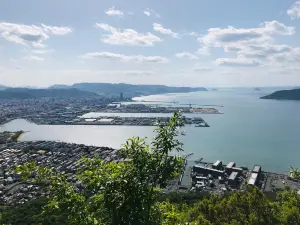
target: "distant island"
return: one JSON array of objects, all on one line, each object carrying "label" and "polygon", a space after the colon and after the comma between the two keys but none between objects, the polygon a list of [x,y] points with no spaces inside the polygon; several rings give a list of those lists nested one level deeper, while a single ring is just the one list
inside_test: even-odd
[{"label": "distant island", "polygon": [[4,90],[8,88],[6,86],[0,85],[0,90]]},{"label": "distant island", "polygon": [[80,90],[92,92],[105,96],[120,96],[120,92],[127,98],[140,96],[160,94],[171,93],[183,93],[201,91],[207,91],[207,89],[200,87],[173,87],[162,85],[137,85],[121,83],[114,84],[110,83],[77,83],[69,86],[67,85],[54,85],[49,87],[49,89],[64,89],[75,88]]},{"label": "distant island", "polygon": [[300,100],[300,89],[294,89],[290,90],[283,90],[277,91],[271,94],[262,97],[259,99],[267,99],[284,100]]},{"label": "distant island", "polygon": [[80,97],[93,97],[100,96],[95,93],[79,90],[74,88],[68,89],[38,89],[18,88],[8,88],[4,90],[0,90],[0,100],[3,99],[7,100],[14,99],[28,99],[49,98],[61,98]]}]

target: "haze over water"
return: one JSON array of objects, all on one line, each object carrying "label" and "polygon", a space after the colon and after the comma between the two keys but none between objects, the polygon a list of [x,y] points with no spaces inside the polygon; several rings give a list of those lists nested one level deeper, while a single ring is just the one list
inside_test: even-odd
[{"label": "haze over water", "polygon": [[[289,164],[300,168],[299,160],[300,156],[300,101],[289,101],[261,100],[258,98],[273,91],[270,90],[256,91],[251,89],[237,89],[233,90],[225,90],[179,94],[174,94],[150,96],[138,98],[140,100],[178,102],[182,104],[217,105],[225,106],[217,108],[225,114],[215,115],[200,115],[212,127],[206,128],[199,128],[191,126],[185,127],[186,136],[182,137],[184,144],[185,153],[195,153],[188,159],[193,161],[203,157],[205,161],[215,161],[219,159],[226,163],[230,161],[234,161],[240,166],[249,166],[250,168],[255,164],[262,165],[263,170],[278,172],[287,172]],[[117,148],[131,136],[136,136],[152,138],[154,134],[153,127],[119,126],[59,126],[37,125],[29,123],[24,120],[16,120],[0,127],[0,131],[9,130],[21,130],[30,131],[22,136],[21,141],[36,140],[51,140],[80,143],[89,145],[106,146]],[[195,114],[192,116],[199,116]]]}]

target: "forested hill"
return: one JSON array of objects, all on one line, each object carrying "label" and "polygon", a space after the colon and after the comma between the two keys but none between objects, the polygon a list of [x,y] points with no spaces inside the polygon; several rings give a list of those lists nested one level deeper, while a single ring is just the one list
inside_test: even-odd
[{"label": "forested hill", "polygon": [[57,97],[61,98],[80,97],[87,97],[100,96],[94,93],[84,91],[73,88],[69,89],[38,89],[18,88],[7,88],[9,89],[1,90],[0,93],[0,99],[33,99],[49,97],[53,97],[53,98]]},{"label": "forested hill", "polygon": [[295,89],[291,90],[285,90],[277,91],[269,95],[261,97],[261,99],[268,99],[285,100],[300,100],[300,89]]},{"label": "forested hill", "polygon": [[200,91],[208,91],[202,87],[190,88],[192,87],[173,87],[162,85],[138,85],[119,83],[120,84],[102,83],[77,83],[70,86],[64,85],[54,85],[48,88],[53,89],[59,89],[76,88],[81,90],[95,92],[95,93],[107,96],[119,96],[121,92],[127,97],[141,96],[148,95],[158,94],[171,93],[182,93]]}]

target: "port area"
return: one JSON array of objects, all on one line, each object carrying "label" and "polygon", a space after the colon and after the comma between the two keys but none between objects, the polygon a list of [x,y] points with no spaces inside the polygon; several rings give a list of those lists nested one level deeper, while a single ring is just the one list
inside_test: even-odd
[{"label": "port area", "polygon": [[110,104],[104,109],[100,111],[102,112],[119,113],[172,113],[178,111],[182,112],[183,113],[190,113],[211,114],[222,114],[222,112],[217,109],[213,107],[193,107],[194,104],[180,104],[185,106],[170,105],[152,104],[148,104],[134,103],[136,104],[129,103],[116,102],[111,104]]},{"label": "port area", "polygon": [[[166,123],[169,121],[170,117],[129,117],[109,116],[99,116],[101,117],[93,118],[78,118],[72,121],[67,122],[72,125],[116,125],[137,126],[157,126],[157,125]],[[195,125],[195,127],[209,127],[208,123],[207,123],[200,117],[192,117],[194,118],[187,117],[183,117],[183,125]]]},{"label": "port area", "polygon": [[[176,111],[180,111],[184,114],[191,114],[186,116],[201,114],[222,114],[219,110],[211,106],[204,107],[204,106],[198,108],[192,104],[183,104],[168,106],[170,105],[162,105],[144,104],[133,102],[126,102],[116,103],[114,98],[100,97],[102,98],[66,98],[62,99],[58,98],[35,99],[21,100],[8,100],[10,101],[0,100],[0,125],[8,123],[13,120],[18,119],[24,119],[30,122],[40,125],[71,125],[85,122],[85,124],[107,125],[104,121],[89,123],[90,121],[77,120],[81,117],[92,112],[107,113],[128,113],[132,114],[137,113],[137,114],[150,113],[158,113],[162,115],[171,114]],[[128,119],[125,119],[126,122],[112,123],[112,125],[116,124],[121,125],[136,125],[146,123],[143,125],[150,125],[151,123],[145,121],[137,122],[129,122]],[[180,105],[190,105],[184,107]],[[119,122],[123,120],[115,120]],[[203,125],[207,127],[204,123]]]},{"label": "port area", "polygon": [[196,162],[197,164],[186,169],[185,174],[188,178],[186,183],[181,184],[183,190],[190,191],[208,193],[225,194],[234,191],[243,191],[249,186],[255,186],[266,193],[275,196],[278,191],[289,190],[296,190],[300,195],[300,182],[291,178],[288,174],[281,174],[262,171],[262,167],[258,165],[254,165],[252,169],[248,169],[247,167],[238,167],[234,161],[224,165],[222,161],[218,160],[214,163],[206,162],[201,162],[202,159]]}]

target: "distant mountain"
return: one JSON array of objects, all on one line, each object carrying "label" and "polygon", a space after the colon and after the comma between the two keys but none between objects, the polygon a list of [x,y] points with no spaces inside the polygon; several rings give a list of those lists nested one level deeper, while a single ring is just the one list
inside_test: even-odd
[{"label": "distant mountain", "polygon": [[63,85],[55,85],[48,88],[53,89],[57,89],[76,88],[81,90],[88,91],[107,96],[119,96],[121,92],[126,97],[130,97],[146,95],[160,94],[171,93],[182,93],[200,91],[208,91],[202,87],[193,88],[189,87],[173,87],[162,85],[138,85],[119,83],[120,84],[102,83],[78,83],[71,86]]},{"label": "distant mountain", "polygon": [[72,86],[64,85],[55,84],[57,85],[53,85],[48,88],[51,89],[68,89],[72,88]]},{"label": "distant mountain", "polygon": [[269,95],[261,97],[261,99],[268,99],[285,100],[300,100],[300,89],[294,89],[290,90],[283,90],[277,91]]},{"label": "distant mountain", "polygon": [[44,97],[53,98],[61,98],[80,97],[87,97],[100,96],[95,93],[89,92],[84,91],[73,88],[69,89],[38,89],[18,88],[8,88],[8,89],[0,91],[0,99],[27,99],[46,98]]},{"label": "distant mountain", "polygon": [[0,90],[4,90],[8,88],[6,86],[0,85]]}]

